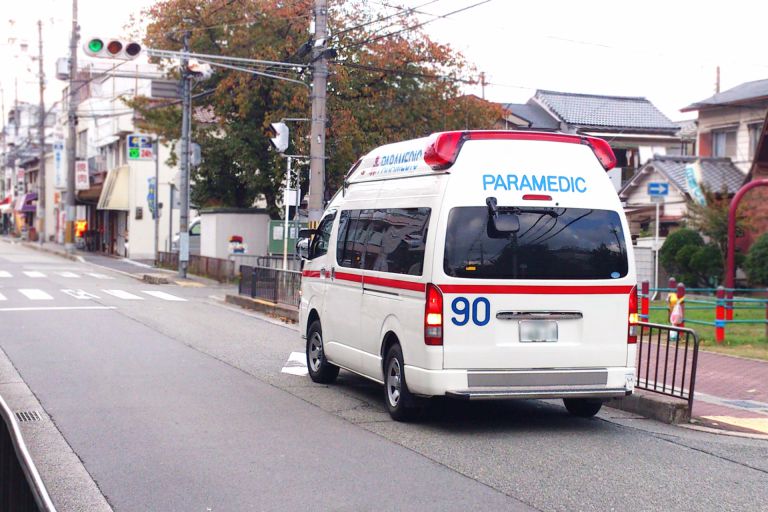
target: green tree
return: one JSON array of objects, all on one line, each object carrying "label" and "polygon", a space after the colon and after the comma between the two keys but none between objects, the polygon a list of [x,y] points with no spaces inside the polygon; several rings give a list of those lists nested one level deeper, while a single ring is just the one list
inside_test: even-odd
[{"label": "green tree", "polygon": [[768,285],[768,232],[758,238],[752,245],[748,251],[745,263],[745,267],[750,283],[757,285],[764,286]]},{"label": "green tree", "polygon": [[[717,248],[722,267],[724,267],[727,254],[728,215],[730,204],[730,199],[726,190],[716,193],[702,184],[702,191],[706,199],[706,205],[701,205],[693,201],[689,201],[687,207],[687,220],[688,224],[710,240]],[[736,236],[740,238],[750,226],[748,218],[744,212],[744,208],[740,207],[737,212],[736,221]]]},{"label": "green tree", "polygon": [[[459,53],[430,39],[406,10],[395,16],[384,16],[368,2],[349,0],[332,4],[329,24],[333,37],[329,44],[337,53],[330,66],[327,107],[326,186],[328,196],[342,184],[344,174],[359,157],[378,145],[443,130],[489,127],[501,116],[501,107],[461,94],[461,85],[469,82],[474,70]],[[285,161],[272,151],[264,131],[269,124],[285,117],[309,118],[308,87],[218,67],[214,76],[196,87],[194,105],[210,114],[210,124],[193,123],[193,139],[202,145],[203,163],[194,176],[193,200],[199,205],[250,206],[258,196],[264,197],[273,216],[280,215],[277,207],[284,178]],[[313,0],[160,0],[143,13],[148,22],[145,43],[152,48],[178,50],[183,32],[189,29],[192,52],[298,63],[296,69],[270,68],[261,70],[309,83],[309,68],[301,67],[310,37],[308,30]],[[144,97],[131,102],[143,114],[145,128],[159,133],[168,140],[178,139],[180,119],[177,106],[163,107]],[[290,154],[308,154],[309,123],[292,123]]]},{"label": "green tree", "polygon": [[718,247],[712,244],[706,244],[700,234],[694,230],[687,228],[681,228],[668,236],[660,251],[660,262],[666,271],[689,286],[706,285],[713,285],[718,282],[723,271],[723,264]]}]

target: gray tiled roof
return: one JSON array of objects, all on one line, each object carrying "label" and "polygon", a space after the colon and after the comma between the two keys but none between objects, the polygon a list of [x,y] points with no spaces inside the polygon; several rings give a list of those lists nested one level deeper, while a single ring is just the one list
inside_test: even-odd
[{"label": "gray tiled roof", "polygon": [[699,110],[703,108],[741,102],[747,100],[762,98],[768,98],[768,79],[764,79],[741,84],[735,87],[714,95],[711,97],[692,104],[682,109],[683,112],[695,110]]},{"label": "gray tiled roof", "polygon": [[648,100],[642,97],[625,97],[594,95],[570,93],[542,90],[537,90],[534,98],[546,106],[565,123],[576,126],[629,130],[640,132],[666,133],[673,134],[677,132],[678,127]]},{"label": "gray tiled roof", "polygon": [[651,165],[667,176],[682,191],[689,193],[685,171],[685,167],[699,160],[701,167],[703,184],[714,193],[721,192],[724,185],[730,195],[737,192],[744,180],[745,175],[732,162],[729,158],[706,158],[675,156],[656,156],[646,164]]},{"label": "gray tiled roof", "polygon": [[525,104],[518,104],[510,103],[502,104],[503,108],[516,116],[524,119],[532,123],[528,128],[535,130],[558,130],[560,126],[559,122],[548,113],[540,106],[532,101]]}]

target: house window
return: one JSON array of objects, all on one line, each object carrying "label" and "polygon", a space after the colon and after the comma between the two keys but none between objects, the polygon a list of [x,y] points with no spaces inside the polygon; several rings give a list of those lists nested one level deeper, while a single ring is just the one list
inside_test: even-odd
[{"label": "house window", "polygon": [[755,157],[761,133],[762,123],[757,123],[748,125],[749,141],[749,156],[751,160]]},{"label": "house window", "polygon": [[712,132],[712,156],[717,157],[735,157],[737,148],[736,141],[736,129],[730,129],[728,130],[720,130]]}]

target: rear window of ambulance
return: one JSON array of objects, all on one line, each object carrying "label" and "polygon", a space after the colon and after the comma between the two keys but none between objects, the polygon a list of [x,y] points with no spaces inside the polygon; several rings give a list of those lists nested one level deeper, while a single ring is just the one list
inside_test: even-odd
[{"label": "rear window of ambulance", "polygon": [[481,279],[541,279],[545,280],[590,279],[615,279],[628,275],[627,251],[619,214],[615,211],[577,208],[525,208],[514,214],[519,218],[519,229],[510,233],[500,233],[493,229],[487,207],[456,207],[451,210],[447,226],[444,260],[444,271],[448,276]]}]

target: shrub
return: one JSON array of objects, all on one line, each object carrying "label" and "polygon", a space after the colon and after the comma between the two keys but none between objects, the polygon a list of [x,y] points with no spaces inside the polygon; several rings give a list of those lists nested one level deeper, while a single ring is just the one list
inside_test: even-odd
[{"label": "shrub", "polygon": [[744,266],[750,282],[754,285],[768,285],[768,232],[759,237],[749,249]]}]

